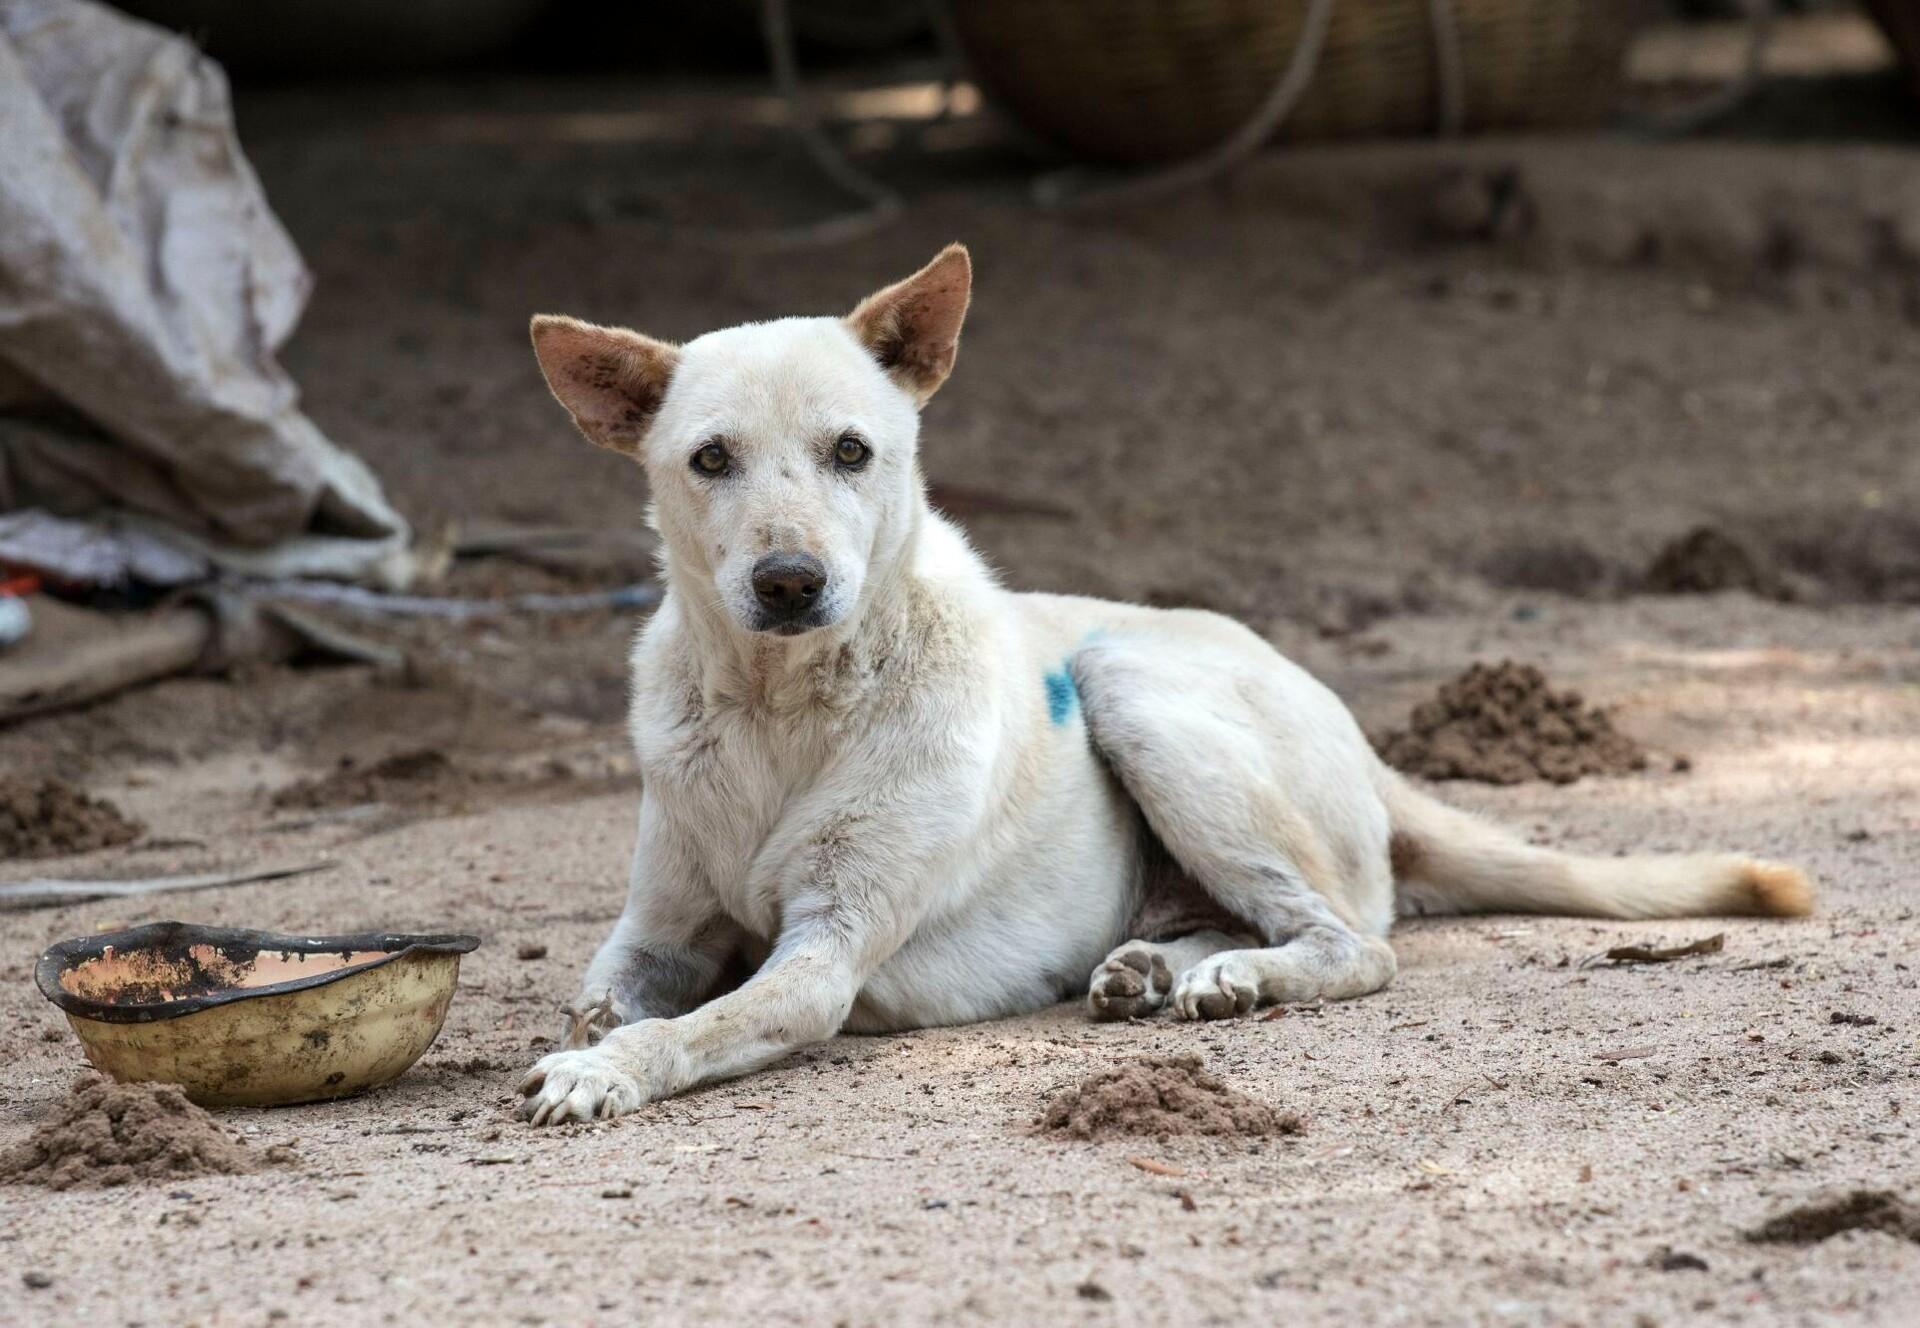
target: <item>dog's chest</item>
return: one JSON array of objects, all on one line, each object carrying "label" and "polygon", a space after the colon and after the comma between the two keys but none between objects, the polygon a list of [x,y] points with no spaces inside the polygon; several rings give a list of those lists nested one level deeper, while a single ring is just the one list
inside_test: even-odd
[{"label": "dog's chest", "polygon": [[722,909],[753,934],[771,940],[779,925],[778,864],[768,860],[768,847],[795,801],[817,782],[834,749],[832,726],[811,716],[770,716],[746,707],[713,705],[670,726],[636,726],[636,743],[648,795],[654,797]]}]

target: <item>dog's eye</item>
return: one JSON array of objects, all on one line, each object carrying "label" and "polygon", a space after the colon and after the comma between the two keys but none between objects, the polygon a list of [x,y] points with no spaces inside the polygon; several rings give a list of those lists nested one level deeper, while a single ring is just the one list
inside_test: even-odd
[{"label": "dog's eye", "polygon": [[871,450],[866,443],[855,434],[849,432],[841,436],[837,441],[833,454],[836,464],[845,469],[859,469],[867,462],[871,455]]},{"label": "dog's eye", "polygon": [[730,469],[731,459],[727,449],[718,442],[709,442],[701,447],[693,454],[692,465],[695,470],[705,475],[714,476],[725,474]]}]

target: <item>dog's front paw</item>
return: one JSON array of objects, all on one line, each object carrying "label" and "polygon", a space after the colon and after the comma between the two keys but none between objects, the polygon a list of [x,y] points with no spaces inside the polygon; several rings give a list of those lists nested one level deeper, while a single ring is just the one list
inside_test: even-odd
[{"label": "dog's front paw", "polygon": [[607,1119],[634,1111],[646,1103],[671,1095],[692,1082],[674,1021],[651,1019],[613,1029],[596,1046],[558,1050],[539,1060],[522,1080],[520,1115],[537,1126],[571,1120]]},{"label": "dog's front paw", "polygon": [[641,1084],[597,1047],[557,1051],[544,1057],[533,1066],[519,1086],[524,1098],[519,1114],[535,1125],[557,1124],[569,1120],[606,1119],[631,1112],[649,1100]]},{"label": "dog's front paw", "polygon": [[1258,1002],[1259,979],[1253,965],[1230,951],[1204,959],[1181,975],[1175,987],[1171,1002],[1176,1014],[1187,1019],[1221,1019],[1249,1013]]}]

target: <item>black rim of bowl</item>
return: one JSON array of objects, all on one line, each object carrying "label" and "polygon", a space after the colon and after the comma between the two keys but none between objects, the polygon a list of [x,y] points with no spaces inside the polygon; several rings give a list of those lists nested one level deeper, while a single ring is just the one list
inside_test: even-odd
[{"label": "black rim of bowl", "polygon": [[[461,955],[475,950],[481,942],[476,936],[457,934],[417,934],[374,932],[342,935],[304,936],[163,921],[115,932],[103,933],[59,942],[45,951],[35,966],[35,983],[44,996],[68,1014],[107,1023],[143,1023],[175,1018],[236,1001],[306,990],[366,972],[415,953]],[[196,944],[210,944],[228,953],[326,954],[383,951],[381,958],[267,985],[234,988],[166,1001],[114,1005],[68,992],[60,983],[62,973],[103,955],[106,949],[182,951]]]}]

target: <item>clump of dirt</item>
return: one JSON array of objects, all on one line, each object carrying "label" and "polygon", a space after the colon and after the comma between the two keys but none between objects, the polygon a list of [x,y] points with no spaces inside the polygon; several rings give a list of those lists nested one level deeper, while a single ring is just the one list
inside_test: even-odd
[{"label": "clump of dirt", "polygon": [[1779,575],[1741,541],[1714,527],[1703,525],[1668,543],[1654,558],[1643,578],[1644,589],[1655,594],[1706,594],[1738,589],[1775,600],[1789,597]]},{"label": "clump of dirt", "polygon": [[417,803],[447,799],[466,790],[472,781],[439,749],[421,749],[394,754],[364,766],[353,756],[343,756],[335,770],[318,777],[299,781],[275,792],[270,802],[277,809],[319,810],[373,803]]},{"label": "clump of dirt", "polygon": [[1882,1231],[1920,1244],[1920,1210],[1893,1192],[1882,1190],[1854,1190],[1838,1197],[1794,1207],[1746,1233],[1749,1241],[1810,1246],[1847,1231]]},{"label": "clump of dirt", "polygon": [[128,843],[144,832],[144,826],[107,801],[93,798],[61,780],[0,777],[0,859],[46,857],[85,852]]},{"label": "clump of dirt", "polygon": [[1232,1089],[1204,1069],[1199,1056],[1143,1057],[1091,1076],[1049,1105],[1037,1124],[1040,1131],[1093,1141],[1118,1136],[1228,1135],[1233,1136],[1291,1135],[1305,1132],[1300,1116],[1279,1112]]},{"label": "clump of dirt", "polygon": [[1649,756],[1639,744],[1616,730],[1605,711],[1588,706],[1578,692],[1553,690],[1537,667],[1505,661],[1493,666],[1477,664],[1440,688],[1435,698],[1413,708],[1408,729],[1392,731],[1375,742],[1383,759],[1397,769],[1432,780],[1465,779],[1504,785],[1539,779],[1565,784],[1587,775],[1621,774],[1646,768]]},{"label": "clump of dirt", "polygon": [[231,1138],[208,1112],[190,1102],[178,1086],[161,1084],[119,1084],[98,1075],[86,1075],[76,1083],[68,1098],[57,1106],[26,1141],[0,1154],[0,1185],[38,1185],[53,1189],[97,1188],[208,1175],[242,1174],[294,1160],[282,1145],[257,1154]]}]

